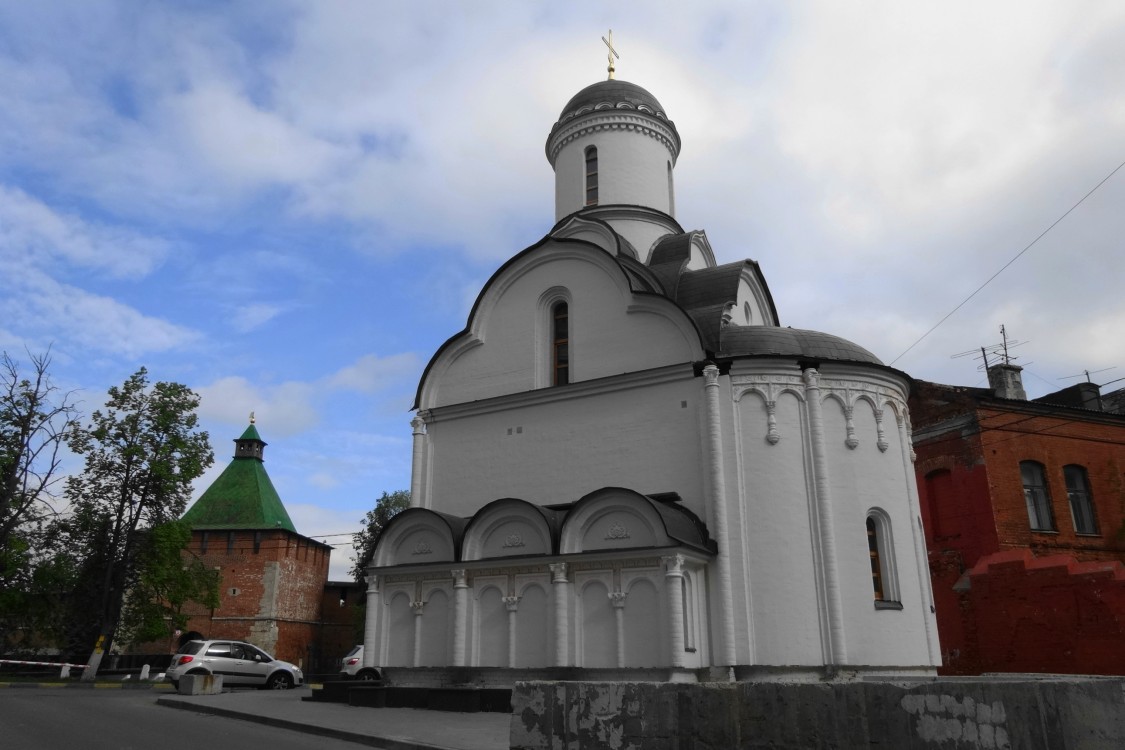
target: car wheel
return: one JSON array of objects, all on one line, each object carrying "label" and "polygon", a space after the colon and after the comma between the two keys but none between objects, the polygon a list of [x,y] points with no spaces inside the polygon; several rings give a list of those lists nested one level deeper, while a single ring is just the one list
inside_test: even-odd
[{"label": "car wheel", "polygon": [[293,687],[293,679],[287,672],[279,671],[270,675],[265,685],[266,689],[277,690],[286,690]]},{"label": "car wheel", "polygon": [[376,670],[370,669],[364,669],[357,673],[356,678],[357,680],[369,682],[382,682],[380,675]]}]

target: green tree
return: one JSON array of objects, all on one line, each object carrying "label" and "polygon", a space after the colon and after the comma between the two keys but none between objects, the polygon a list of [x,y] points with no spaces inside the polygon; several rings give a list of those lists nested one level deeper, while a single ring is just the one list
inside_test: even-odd
[{"label": "green tree", "polygon": [[118,642],[141,642],[170,639],[176,630],[186,628],[189,617],[183,610],[188,603],[196,603],[212,608],[219,606],[219,572],[206,566],[196,555],[187,551],[191,536],[191,526],[181,519],[154,526],[145,533],[140,543],[137,559],[138,570],[134,584],[127,593],[117,633]]},{"label": "green tree", "polygon": [[138,582],[144,540],[151,528],[179,519],[190,497],[191,484],[214,460],[206,432],[196,430],[199,397],[183,384],[163,382],[151,384],[143,367],[118,387],[110,387],[105,409],[93,412],[89,425],[74,426],[67,441],[72,452],[85,458],[84,472],[67,480],[66,495],[71,504],[71,515],[64,521],[68,543],[80,562],[80,586],[74,598],[72,643],[93,650],[83,679],[93,679],[104,651],[110,648],[119,622],[126,592]]},{"label": "green tree", "polygon": [[389,493],[384,491],[376,503],[376,507],[364,516],[362,530],[353,535],[353,545],[356,551],[355,562],[350,572],[356,582],[363,582],[366,568],[372,558],[377,540],[382,531],[391,518],[410,506],[411,498],[409,490],[399,490]]},{"label": "green tree", "polygon": [[0,639],[4,648],[51,646],[58,629],[61,597],[71,586],[73,569],[67,556],[53,546],[54,536],[48,532],[49,523],[55,515],[53,487],[58,483],[62,450],[67,432],[78,418],[71,393],[60,391],[52,382],[49,372],[51,361],[49,354],[30,355],[30,366],[24,369],[6,353],[0,354]]}]

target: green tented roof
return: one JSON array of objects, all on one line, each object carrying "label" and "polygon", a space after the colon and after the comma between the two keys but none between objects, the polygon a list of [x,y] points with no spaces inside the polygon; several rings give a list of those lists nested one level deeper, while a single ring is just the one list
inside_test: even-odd
[{"label": "green tented roof", "polygon": [[263,443],[255,426],[252,422],[238,440],[255,440]]},{"label": "green tented roof", "polygon": [[[297,534],[295,528],[261,461],[253,457],[236,457],[224,471],[199,498],[183,517],[194,529],[284,529]],[[241,439],[259,439],[252,424]]]}]

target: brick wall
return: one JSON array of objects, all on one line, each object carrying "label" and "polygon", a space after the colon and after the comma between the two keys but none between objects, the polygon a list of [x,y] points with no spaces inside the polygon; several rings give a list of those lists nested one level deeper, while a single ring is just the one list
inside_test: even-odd
[{"label": "brick wall", "polygon": [[1118,562],[1077,562],[1069,555],[1035,557],[1028,549],[998,553],[984,559],[968,574],[969,587],[956,595],[962,621],[973,632],[959,658],[948,665],[950,673],[1014,672],[1125,675],[1125,617],[1125,566]]},{"label": "brick wall", "polygon": [[193,532],[189,550],[209,566],[221,570],[220,605],[213,611],[196,608],[187,628],[209,638],[230,638],[252,642],[280,658],[297,663],[307,663],[319,655],[321,606],[332,547],[284,530],[262,531],[197,531]]},{"label": "brick wall", "polygon": [[[1118,424],[1094,421],[1072,411],[1056,416],[1044,416],[982,407],[979,418],[982,426],[991,428],[980,436],[983,458],[987,465],[1000,549],[1031,548],[1039,555],[1070,553],[1080,560],[1123,560],[1122,530],[1125,519],[1125,488],[1122,481],[1125,470],[1125,422]],[[1034,532],[1030,528],[1018,463],[1026,459],[1044,465],[1057,533]],[[1078,535],[1075,531],[1062,468],[1069,464],[1077,464],[1086,468],[1100,533],[1093,536]]]},{"label": "brick wall", "polygon": [[[977,674],[990,671],[1016,671],[1107,674],[1123,672],[1121,640],[1125,633],[1125,582],[1102,569],[1125,560],[1125,419],[1095,412],[992,399],[987,391],[917,382],[910,404],[915,430],[916,471],[944,664],[942,674]],[[1051,533],[1031,530],[1019,463],[1030,460],[1043,465],[1057,530]],[[1099,529],[1096,535],[1076,534],[1062,468],[1070,463],[1086,468]]]}]

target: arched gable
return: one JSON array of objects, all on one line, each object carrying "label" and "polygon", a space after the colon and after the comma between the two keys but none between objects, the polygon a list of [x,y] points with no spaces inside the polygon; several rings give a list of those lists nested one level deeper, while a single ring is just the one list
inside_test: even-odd
[{"label": "arched gable", "polygon": [[519,393],[551,385],[543,382],[541,362],[550,354],[543,339],[539,308],[545,290],[563,289],[570,298],[571,351],[573,359],[570,383],[697,360],[705,354],[693,320],[673,301],[661,295],[636,291],[621,261],[598,245],[578,240],[549,238],[511,259],[488,281],[474,305],[466,329],[443,344],[428,364],[419,385],[415,407],[426,409]]},{"label": "arched gable", "polygon": [[549,519],[544,509],[520,499],[507,498],[494,501],[481,508],[472,518],[466,528],[462,548],[462,561],[515,556],[550,555],[554,550],[554,536]]},{"label": "arched gable", "polygon": [[677,543],[666,531],[664,521],[650,499],[634,491],[621,488],[605,488],[586,495],[571,508],[564,522],[560,536],[560,553],[565,554],[618,549],[672,547]]},{"label": "arched gable", "polygon": [[576,239],[596,245],[611,255],[624,255],[635,259],[636,253],[634,249],[626,243],[621,242],[619,235],[615,232],[609,224],[603,221],[577,215],[572,215],[560,221],[551,232],[550,236],[560,239]]},{"label": "arched gable", "polygon": [[456,561],[461,535],[461,520],[425,508],[408,508],[392,518],[380,536],[373,554],[372,563],[373,567],[384,567]]}]

